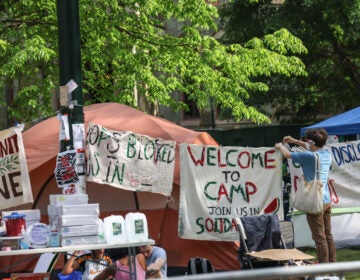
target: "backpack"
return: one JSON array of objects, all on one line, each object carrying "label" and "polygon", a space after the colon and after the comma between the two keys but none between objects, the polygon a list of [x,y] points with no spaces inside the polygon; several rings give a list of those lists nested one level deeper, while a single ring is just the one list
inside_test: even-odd
[{"label": "backpack", "polygon": [[195,274],[211,273],[215,271],[211,263],[208,259],[200,257],[194,257],[196,258],[192,258],[188,261],[187,272],[188,275]]}]

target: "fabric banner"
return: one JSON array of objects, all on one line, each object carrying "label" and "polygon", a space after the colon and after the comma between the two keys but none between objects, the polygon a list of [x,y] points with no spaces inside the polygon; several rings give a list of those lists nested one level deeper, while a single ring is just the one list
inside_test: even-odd
[{"label": "fabric banner", "polygon": [[331,194],[331,199],[334,207],[349,207],[360,206],[360,141],[350,141],[352,142],[334,143],[325,147],[332,153],[332,164],[329,176],[329,183]]},{"label": "fabric banner", "polygon": [[145,191],[163,194],[167,196],[171,195],[173,181],[175,161],[175,153],[176,141],[157,139],[127,131],[113,131],[99,125],[89,123],[88,131],[86,135],[87,175],[87,181],[90,181],[132,191]]},{"label": "fabric banner", "polygon": [[281,153],[273,148],[216,147],[187,144],[181,144],[180,149],[180,185],[180,202],[178,232],[180,237],[187,239],[223,241],[234,241],[239,239],[235,218],[250,215],[257,215],[269,213],[278,213],[279,219],[283,219],[283,211],[281,177],[282,171],[282,158]]},{"label": "fabric banner", "polygon": [[[330,169],[328,182],[330,189],[332,205],[335,207],[343,208],[360,206],[360,141],[352,141],[350,142],[334,143],[326,145],[325,148],[331,153],[332,159],[332,164]],[[298,178],[302,176],[302,170],[300,165],[293,163],[291,159],[288,160],[291,178],[291,184],[296,188]],[[295,147],[292,151],[301,151],[299,148]],[[292,197],[295,192],[292,188]]]},{"label": "fabric banner", "polygon": [[15,127],[0,131],[0,206],[0,210],[28,203],[32,203],[33,199],[26,159],[22,137],[21,133],[24,127],[23,125]]}]

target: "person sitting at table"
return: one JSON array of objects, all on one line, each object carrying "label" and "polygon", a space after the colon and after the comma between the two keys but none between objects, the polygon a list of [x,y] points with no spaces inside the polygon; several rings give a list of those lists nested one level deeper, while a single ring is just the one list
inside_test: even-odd
[{"label": "person sitting at table", "polygon": [[[131,262],[129,254],[129,248],[115,248],[108,250],[109,256],[111,257],[115,264],[107,267],[94,278],[94,280],[103,280],[114,277],[117,280],[128,280],[133,279],[131,276],[130,271],[133,267],[130,268]],[[145,278],[146,267],[147,269],[145,257],[142,253],[138,253],[135,258],[136,280],[144,280]]]},{"label": "person sitting at table", "polygon": [[153,245],[145,245],[139,247],[140,253],[141,253],[145,256],[147,265],[146,278],[148,279],[152,278],[161,279],[166,279],[167,277],[167,255],[165,250],[161,247]]},{"label": "person sitting at table", "polygon": [[98,250],[91,250],[89,254],[80,255],[80,251],[74,251],[71,256],[65,264],[62,270],[62,275],[67,275],[71,273],[75,270],[82,269],[82,280],[93,280],[96,275],[98,274],[108,266],[112,264],[112,260],[109,256],[105,255],[105,249],[100,249]]}]

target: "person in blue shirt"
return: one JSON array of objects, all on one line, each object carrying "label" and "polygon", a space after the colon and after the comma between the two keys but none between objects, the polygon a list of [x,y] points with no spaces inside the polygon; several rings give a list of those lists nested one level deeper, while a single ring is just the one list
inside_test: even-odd
[{"label": "person in blue shirt", "polygon": [[147,272],[146,274],[147,278],[166,279],[167,277],[167,256],[166,251],[162,248],[158,246],[150,245],[146,245],[144,246],[140,246],[139,249],[140,253],[144,254],[145,258],[146,258],[147,268]]},{"label": "person in blue shirt", "polygon": [[[321,128],[317,128],[313,129],[308,129],[305,134],[305,141],[297,140],[290,136],[284,136],[282,143],[275,144],[275,147],[280,150],[285,158],[291,158],[296,163],[300,164],[306,181],[310,181],[314,179],[315,167],[315,153],[319,154],[320,166],[320,176],[323,186],[322,185],[323,195],[323,212],[318,214],[306,214],[307,219],[316,247],[317,255],[319,263],[327,263],[336,261],[336,249],[331,230],[331,200],[328,182],[328,176],[331,164],[331,155],[328,150],[324,149],[328,136],[326,131]],[[298,152],[292,152],[282,144],[285,143],[291,143],[306,149],[308,151]]]}]

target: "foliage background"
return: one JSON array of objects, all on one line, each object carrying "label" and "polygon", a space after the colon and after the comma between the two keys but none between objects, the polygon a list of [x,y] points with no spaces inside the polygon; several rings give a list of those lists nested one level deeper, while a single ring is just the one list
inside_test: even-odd
[{"label": "foliage background", "polygon": [[223,42],[230,43],[239,43],[244,42],[255,36],[261,37],[276,30],[280,27],[285,28],[301,40],[308,50],[307,54],[299,55],[306,66],[307,76],[295,77],[285,80],[281,78],[272,76],[267,80],[271,90],[266,94],[252,95],[252,103],[259,105],[271,103],[275,108],[274,119],[288,114],[287,122],[314,122],[321,114],[332,115],[354,108],[360,104],[360,1],[292,0],[278,1],[281,5],[273,5],[273,1],[269,0],[257,1],[235,0],[223,6],[220,11],[222,25],[226,32],[223,38]]},{"label": "foliage background", "polygon": [[[227,113],[226,117],[236,120],[251,120],[256,123],[269,123],[270,119],[266,111],[250,100],[257,96],[261,98],[269,89],[268,79],[275,77],[306,76],[304,64],[296,55],[306,54],[307,50],[299,39],[294,36],[286,29],[280,28],[259,38],[251,37],[239,43],[220,43],[210,35],[217,31],[218,12],[215,7],[201,0],[170,1],[166,0],[126,0],[122,1],[110,0],[79,0],[83,89],[84,99],[88,103],[106,102],[110,101],[122,103],[156,115],[160,106],[166,106],[174,110],[187,109],[187,105],[175,93],[185,94],[188,99],[195,101],[200,111],[209,107],[211,99],[212,105]],[[59,69],[58,62],[56,0],[2,0],[0,5],[0,87],[6,88],[4,103],[12,120],[27,121],[54,113],[58,106],[57,102]],[[169,33],[168,24],[175,21],[181,26],[176,32]]]}]

